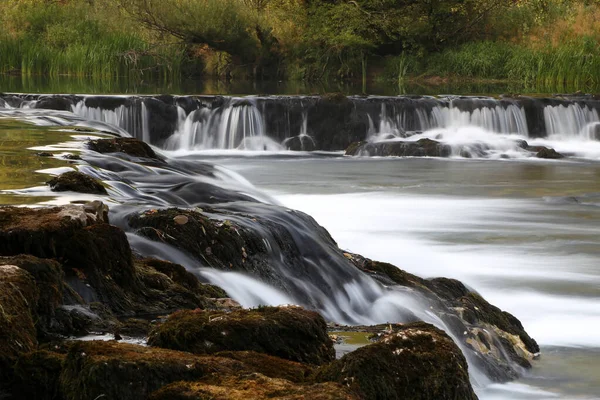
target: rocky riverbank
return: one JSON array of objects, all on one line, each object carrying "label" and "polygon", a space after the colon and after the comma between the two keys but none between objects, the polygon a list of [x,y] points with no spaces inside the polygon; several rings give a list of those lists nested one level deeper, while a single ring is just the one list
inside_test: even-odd
[{"label": "rocky riverbank", "polygon": [[[119,214],[118,227],[110,220],[108,207],[99,200],[83,204],[36,208],[0,207],[0,390],[11,398],[70,399],[118,398],[123,399],[267,398],[362,399],[475,399],[468,376],[469,363],[497,382],[512,380],[530,366],[540,349],[515,317],[500,310],[457,281],[442,278],[425,280],[394,267],[341,251],[327,232],[306,215],[276,206],[252,202],[245,206],[199,204],[141,208]],[[303,279],[318,289],[333,284],[306,265],[309,256],[322,261],[311,263],[344,280],[371,279],[384,289],[419,297],[451,331],[444,332],[406,311],[403,322],[365,328],[374,333],[371,343],[337,360],[325,318],[311,309],[323,309],[318,300],[302,294],[294,282]],[[290,294],[306,307],[288,306],[241,309],[223,289],[206,283],[196,269],[153,258],[132,250],[129,234],[183,253],[206,268],[250,274]],[[123,162],[155,165],[169,164],[130,139],[110,139],[110,143],[88,144],[98,153],[105,151]],[[109,196],[113,191],[107,184],[81,172],[69,173],[70,191],[84,191],[88,187],[105,188]],[[77,340],[90,334],[101,334],[114,340],[106,342],[84,342]],[[122,337],[139,337],[147,346],[124,343]],[[96,163],[100,156],[83,157]],[[233,196],[244,204],[248,197]],[[64,180],[64,174],[51,182]]]}]

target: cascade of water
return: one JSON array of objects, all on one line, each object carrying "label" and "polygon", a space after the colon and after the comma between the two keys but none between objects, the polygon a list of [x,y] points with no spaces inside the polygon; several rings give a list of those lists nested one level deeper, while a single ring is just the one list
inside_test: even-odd
[{"label": "cascade of water", "polygon": [[555,135],[566,139],[573,138],[596,140],[600,139],[598,127],[600,123],[599,115],[597,110],[590,108],[586,105],[582,106],[577,103],[572,103],[567,105],[547,106],[544,109],[544,118],[548,135],[549,136]]},{"label": "cascade of water", "polygon": [[149,114],[143,102],[140,109],[134,105],[127,106],[121,105],[113,109],[104,109],[100,107],[88,107],[83,99],[82,100],[72,106],[72,112],[77,115],[87,120],[98,121],[119,127],[130,133],[133,136],[140,138],[149,143],[150,142],[149,125]]},{"label": "cascade of water", "polygon": [[267,136],[263,116],[253,101],[232,98],[222,106],[214,109],[200,108],[189,113],[188,117],[183,118],[184,112],[180,107],[178,113],[179,118],[176,132],[168,140],[165,147],[169,150],[194,150],[217,149],[234,149],[239,148],[249,150],[262,150],[272,145]]},{"label": "cascade of water", "polygon": [[[396,137],[404,137],[413,133],[408,131],[426,131],[439,128],[448,129],[455,129],[463,127],[477,127],[493,133],[508,134],[516,134],[527,137],[528,133],[527,122],[524,109],[515,104],[502,105],[498,101],[496,105],[489,104],[481,106],[470,104],[470,109],[454,105],[452,100],[448,104],[438,103],[429,110],[425,107],[404,107],[400,105],[390,112],[386,103],[382,103],[378,127],[376,127],[372,117],[368,117],[369,125],[368,134],[371,140],[386,139],[392,135]],[[485,103],[491,103],[496,101],[488,100]],[[460,100],[465,103],[464,99]]]}]

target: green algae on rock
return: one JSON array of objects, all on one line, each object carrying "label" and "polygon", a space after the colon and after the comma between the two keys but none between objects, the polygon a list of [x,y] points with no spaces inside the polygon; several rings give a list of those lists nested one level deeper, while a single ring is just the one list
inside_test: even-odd
[{"label": "green algae on rock", "polygon": [[294,307],[264,307],[248,310],[236,310],[229,313],[199,310],[178,312],[171,315],[166,322],[154,329],[149,336],[148,345],[193,352],[199,354],[209,354],[229,350],[249,350],[268,354],[290,360],[313,364],[322,364],[333,360],[335,355],[332,342],[328,335],[325,320],[318,313],[293,306]]}]

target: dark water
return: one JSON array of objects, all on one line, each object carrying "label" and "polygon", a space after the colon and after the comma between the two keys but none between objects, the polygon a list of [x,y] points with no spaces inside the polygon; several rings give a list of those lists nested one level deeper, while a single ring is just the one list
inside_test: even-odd
[{"label": "dark water", "polygon": [[[549,87],[537,88],[524,86],[517,83],[450,83],[435,85],[424,83],[408,83],[398,84],[387,82],[368,82],[365,92],[361,83],[336,82],[270,81],[262,81],[258,82],[242,80],[227,82],[209,79],[182,79],[178,81],[148,80],[141,79],[137,80],[123,78],[111,79],[91,79],[87,77],[74,77],[64,76],[53,78],[41,76],[9,76],[0,74],[0,92],[30,93],[93,94],[171,94],[192,95],[196,94],[249,95],[257,94],[300,95],[340,92],[349,95],[366,94],[392,96],[409,94],[418,95],[436,95],[446,93],[460,95],[486,94],[491,95],[509,94],[552,93],[576,92],[579,88]],[[600,92],[600,88],[588,88],[587,92]]]}]

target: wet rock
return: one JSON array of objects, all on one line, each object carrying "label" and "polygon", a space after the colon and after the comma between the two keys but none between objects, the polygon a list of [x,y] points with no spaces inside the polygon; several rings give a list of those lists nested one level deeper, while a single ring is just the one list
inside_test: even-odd
[{"label": "wet rock", "polygon": [[82,193],[106,195],[107,191],[100,181],[96,179],[77,171],[70,171],[53,178],[47,182],[51,189],[51,190],[56,192],[71,191]]},{"label": "wet rock", "polygon": [[230,375],[244,371],[243,363],[228,358],[212,357],[201,357],[187,353],[127,344],[112,341],[106,342],[96,341],[94,342],[80,342],[72,345],[64,363],[63,371],[60,378],[60,386],[65,400],[86,400],[100,398],[127,400],[145,400],[150,393],[170,383],[185,380],[197,380],[214,374],[221,375]]},{"label": "wet rock", "polygon": [[198,354],[212,354],[220,351],[233,350],[250,350],[271,355],[294,361],[315,364],[321,364],[333,360],[335,354],[332,343],[327,334],[327,326],[320,314],[297,307],[262,307],[254,310],[238,310],[228,313],[198,310],[177,312],[168,317],[167,321],[152,331],[149,337],[148,345],[192,352]]},{"label": "wet rock", "polygon": [[389,157],[387,156],[404,157],[448,157],[452,154],[450,146],[444,144],[430,139],[424,138],[414,142],[410,141],[390,141],[372,142],[361,144],[352,144],[346,151],[346,155],[372,156]]},{"label": "wet rock", "polygon": [[316,146],[314,140],[310,136],[306,135],[299,135],[287,139],[282,143],[285,148],[292,151],[316,151]]},{"label": "wet rock", "polygon": [[232,377],[219,378],[209,382],[177,382],[162,388],[150,396],[149,400],[180,400],[193,399],[230,400],[263,399],[299,400],[303,399],[320,400],[359,400],[357,396],[341,385],[329,382],[309,385],[298,385],[283,379],[273,379],[260,374],[254,374]]},{"label": "wet rock", "polygon": [[74,103],[73,98],[69,96],[55,95],[57,96],[44,96],[40,97],[38,101],[34,104],[34,108],[41,109],[48,109],[62,111],[72,111],[72,106]]},{"label": "wet rock", "polygon": [[35,156],[42,157],[53,157],[53,154],[48,152],[39,152],[35,154],[37,155]]},{"label": "wet rock", "polygon": [[87,142],[88,149],[101,153],[124,153],[132,157],[152,159],[158,161],[163,161],[152,149],[148,144],[140,140],[133,138],[115,138],[113,139],[104,139],[94,140]]},{"label": "wet rock", "polygon": [[431,400],[458,399],[471,400],[478,399],[470,386],[467,363],[460,350],[448,335],[431,325],[420,322],[395,327],[393,332],[379,338],[379,342],[360,348],[336,361],[320,368],[316,376],[317,381],[335,381],[349,387],[364,399],[415,399]]},{"label": "wet rock", "polygon": [[537,151],[536,156],[537,158],[548,159],[560,159],[564,158],[564,155],[560,154],[554,150],[555,149],[542,147]]},{"label": "wet rock", "polygon": [[77,161],[82,160],[80,156],[76,154],[66,154],[62,156],[64,157],[62,158],[73,161]]},{"label": "wet rock", "polygon": [[472,349],[476,356],[470,359],[494,381],[503,382],[517,378],[522,372],[522,368],[531,368],[531,363],[540,350],[534,339],[529,336],[517,318],[492,305],[476,293],[457,280],[445,278],[424,279],[408,273],[390,264],[373,261],[354,254],[346,253],[346,257],[360,269],[386,285],[397,284],[414,289],[429,299],[446,325],[454,331],[458,333],[457,337],[465,347]]},{"label": "wet rock", "polygon": [[13,392],[19,394],[20,398],[34,399],[39,400],[58,400],[63,398],[60,390],[59,379],[63,366],[66,355],[45,350],[41,350],[25,354],[21,356],[15,366],[15,382],[13,386]]},{"label": "wet rock", "polygon": [[[60,260],[61,271],[57,271],[58,265],[44,262],[37,266],[35,259],[30,260],[32,272],[39,271],[40,285],[44,285],[45,306],[55,308],[60,301],[61,280],[65,280],[63,293],[72,292],[64,301],[67,306],[59,307],[60,321],[52,328],[62,333],[72,328],[80,332],[92,324],[96,312],[85,312],[85,304],[99,302],[108,307],[108,311],[120,315],[129,316],[170,312],[180,309],[192,309],[218,306],[211,298],[222,297],[226,295],[223,291],[210,285],[202,285],[196,277],[185,270],[182,266],[151,259],[134,259],[125,233],[119,228],[105,223],[107,216],[105,205],[95,204],[33,209],[8,207],[0,208],[0,256],[10,256],[26,254],[41,258],[54,258]],[[54,322],[52,309],[43,310],[44,317]],[[107,313],[101,310],[99,314],[101,321]],[[20,265],[28,265],[24,260]]]},{"label": "wet rock", "polygon": [[14,265],[26,271],[33,277],[39,292],[38,300],[35,304],[35,312],[38,318],[36,322],[38,336],[44,337],[57,323],[56,310],[63,302],[63,294],[66,289],[64,281],[64,273],[60,264],[54,260],[42,259],[28,255],[20,255],[12,257],[0,257],[0,265]]},{"label": "wet rock", "polygon": [[296,383],[302,383],[309,382],[314,371],[314,366],[284,359],[253,351],[225,351],[216,353],[215,356],[229,358],[242,362],[248,370],[260,373],[270,377],[284,379]]},{"label": "wet rock", "polygon": [[36,309],[39,293],[37,286],[32,276],[26,271],[14,265],[0,265],[0,388],[13,379],[13,367],[20,354],[33,351],[37,345],[36,328],[34,323],[37,319]]},{"label": "wet rock", "polygon": [[358,142],[354,142],[352,143],[346,148],[345,153],[347,155],[358,155],[358,150],[368,143],[365,141],[360,141]]},{"label": "wet rock", "polygon": [[515,140],[516,145],[520,148],[523,149],[527,150],[529,147],[529,145],[527,141],[523,140]]}]

